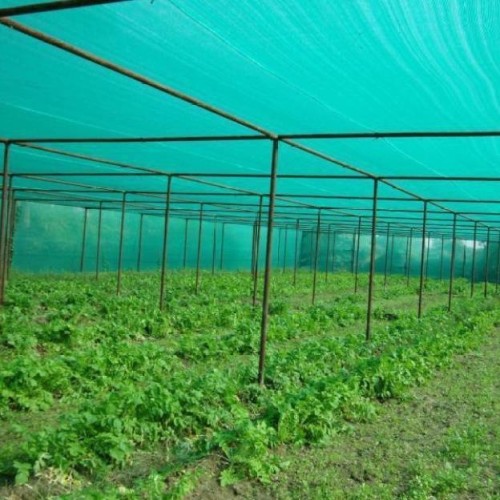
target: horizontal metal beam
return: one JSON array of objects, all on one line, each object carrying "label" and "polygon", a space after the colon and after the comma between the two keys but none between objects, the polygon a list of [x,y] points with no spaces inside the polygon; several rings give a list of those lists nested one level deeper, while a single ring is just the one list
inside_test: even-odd
[{"label": "horizontal metal beam", "polygon": [[268,140],[268,136],[245,134],[234,134],[232,135],[211,135],[189,136],[161,136],[139,137],[115,137],[63,138],[59,137],[51,138],[16,138],[8,140],[13,144],[20,145],[28,143],[39,144],[49,143],[58,144],[111,144],[115,143],[122,144],[151,143],[186,142],[212,142],[243,141]]},{"label": "horizontal metal beam", "polygon": [[[124,143],[172,142],[241,141],[267,139],[267,136],[261,135],[232,134],[232,135],[164,136],[126,137],[96,137],[80,138],[60,137],[28,138],[13,138],[8,140],[13,143],[23,143],[27,142],[36,143]],[[418,132],[404,131],[394,132],[373,132],[325,133],[309,134],[305,133],[289,134],[275,134],[279,140],[292,139],[361,139],[373,139],[394,138],[399,139],[410,138],[461,138],[484,137],[500,137],[500,131],[424,131]]]},{"label": "horizontal metal beam", "polygon": [[482,131],[405,131],[371,132],[358,132],[336,133],[314,133],[280,134],[278,138],[283,139],[371,139],[381,139],[386,138],[401,139],[424,138],[459,138],[482,137],[500,137],[500,131],[496,130],[484,130]]},{"label": "horizontal metal beam", "polygon": [[[324,210],[330,209],[335,210],[349,210],[355,212],[368,212],[364,215],[356,215],[362,218],[365,217],[371,217],[371,209],[368,207],[364,208],[360,207],[319,205],[315,205],[314,207],[297,205],[290,205],[276,204],[277,208],[301,208],[309,210],[315,210],[319,209]],[[100,192],[96,189],[75,189],[18,187],[13,189],[16,192],[29,192],[38,193],[42,195],[54,193],[79,193],[86,194]],[[187,196],[210,197],[214,195],[228,197],[234,197],[233,193],[219,193],[172,191],[171,194],[178,197]],[[423,210],[403,208],[401,209],[380,207],[377,212],[402,213],[411,213],[420,214]],[[154,194],[158,195],[163,194],[163,190],[154,191],[134,190],[126,190],[127,196],[146,196]],[[218,205],[231,205],[249,207],[258,207],[260,203],[224,202],[217,202]],[[459,212],[463,215],[475,215],[496,216],[500,215],[500,212],[467,211],[469,212]],[[441,210],[428,210],[428,214],[437,214],[446,216],[450,214]],[[163,200],[139,200],[143,203],[163,203]],[[195,200],[186,202],[193,203],[207,202],[205,198]],[[117,189],[112,191],[120,196],[121,201],[122,191]],[[263,208],[269,207],[265,202]],[[184,202],[180,198],[177,203]],[[246,195],[250,198],[254,198],[254,196]]]},{"label": "horizontal metal beam", "polygon": [[419,176],[397,175],[392,175],[390,176],[382,176],[378,178],[381,180],[385,179],[390,180],[400,180],[423,181],[447,181],[445,182],[454,181],[479,182],[496,182],[500,181],[500,177],[484,176],[448,176],[444,175],[440,176]]},{"label": "horizontal metal beam", "polygon": [[25,5],[21,6],[4,8],[0,9],[0,18],[18,16],[23,15],[57,11],[71,9],[75,8],[90,7],[97,5],[132,1],[130,0],[60,0],[50,2]]},{"label": "horizontal metal beam", "polygon": [[[64,176],[71,177],[131,177],[168,176],[184,178],[187,180],[197,177],[204,178],[256,178],[269,179],[269,174],[245,173],[203,172],[142,172],[33,172],[15,173],[16,176],[31,176],[35,175],[39,176],[52,177]],[[362,180],[366,181],[371,179],[357,175],[331,174],[333,175],[297,174],[279,174],[278,177],[282,179],[333,179]]]}]

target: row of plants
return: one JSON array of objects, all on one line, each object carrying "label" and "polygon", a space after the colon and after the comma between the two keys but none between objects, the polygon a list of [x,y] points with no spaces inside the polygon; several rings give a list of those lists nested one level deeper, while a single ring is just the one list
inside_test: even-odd
[{"label": "row of plants", "polygon": [[[457,299],[451,315],[440,305],[428,309],[424,318],[417,321],[414,312],[396,310],[390,287],[414,297],[416,284],[413,280],[407,290],[404,279],[392,279],[385,300],[377,303],[375,329],[372,342],[365,342],[363,332],[365,298],[351,293],[352,276],[339,274],[322,283],[317,305],[308,304],[310,275],[302,272],[294,288],[288,276],[276,275],[273,285],[275,299],[271,308],[265,389],[256,384],[260,310],[251,306],[251,280],[247,275],[227,274],[204,276],[202,294],[192,296],[193,275],[175,272],[169,279],[167,311],[161,312],[155,307],[157,275],[130,274],[125,277],[125,293],[119,297],[113,296],[114,277],[106,277],[98,284],[86,277],[66,279],[18,277],[9,284],[8,303],[0,314],[0,358],[0,418],[9,425],[4,445],[0,445],[0,475],[19,484],[50,470],[92,481],[117,469],[131,466],[140,454],[161,448],[166,468],[138,481],[134,492],[166,486],[157,479],[186,469],[185,464],[209,455],[220,456],[220,481],[227,485],[249,477],[268,483],[283,464],[277,451],[281,445],[326,443],[355,423],[372,419],[379,401],[403,397],[410,386],[424,382],[437,369],[449,363],[455,353],[470,349],[500,320],[496,297],[488,301]],[[432,283],[436,296],[444,295],[444,284]]]}]

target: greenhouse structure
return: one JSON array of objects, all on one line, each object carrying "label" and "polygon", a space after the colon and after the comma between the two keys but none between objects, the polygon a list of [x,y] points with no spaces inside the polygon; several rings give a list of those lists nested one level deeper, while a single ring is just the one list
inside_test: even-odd
[{"label": "greenhouse structure", "polygon": [[103,278],[113,281],[109,293],[123,298],[136,289],[127,275],[152,275],[156,284],[148,307],[168,319],[172,301],[181,300],[173,284],[177,275],[188,274],[192,284],[181,299],[188,301],[202,293],[207,279],[228,273],[248,281],[243,298],[256,315],[254,364],[256,385],[275,387],[266,377],[268,337],[274,304],[282,301],[280,285],[272,286],[275,275],[288,286],[305,279],[308,292],[299,300],[316,307],[337,294],[336,276],[349,276],[349,291],[363,310],[358,331],[365,343],[376,337],[376,321],[398,316],[381,312],[376,304],[394,279],[415,292],[405,309],[420,321],[434,300],[432,283],[439,283],[442,296],[441,310],[450,314],[458,297],[497,301],[500,276],[500,6],[495,0],[417,2],[396,0],[308,1],[88,0],[6,0],[0,3],[0,147],[3,159],[0,222],[0,305],[13,307],[10,286],[20,279],[47,276],[78,279],[97,286]]}]

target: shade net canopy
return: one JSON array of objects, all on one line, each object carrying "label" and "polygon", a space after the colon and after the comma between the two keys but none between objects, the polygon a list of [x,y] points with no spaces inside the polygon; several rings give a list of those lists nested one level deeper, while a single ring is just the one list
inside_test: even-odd
[{"label": "shade net canopy", "polygon": [[[342,0],[338,1],[197,1],[133,0],[2,18],[0,28],[0,138],[13,141],[9,148],[9,174],[18,199],[80,207],[119,210],[125,191],[128,211],[140,213],[164,212],[168,174],[173,174],[171,201],[172,215],[192,218],[203,205],[207,217],[254,223],[262,200],[262,223],[266,224],[273,138],[279,138],[278,173],[275,221],[278,226],[298,224],[305,230],[319,224],[371,230],[375,177],[380,178],[378,190],[378,228],[404,234],[422,229],[424,200],[428,200],[427,232],[450,237],[455,214],[457,237],[484,239],[500,229],[500,134],[498,130],[500,107],[500,3],[495,0],[463,1]],[[7,0],[0,8],[47,2]]]}]

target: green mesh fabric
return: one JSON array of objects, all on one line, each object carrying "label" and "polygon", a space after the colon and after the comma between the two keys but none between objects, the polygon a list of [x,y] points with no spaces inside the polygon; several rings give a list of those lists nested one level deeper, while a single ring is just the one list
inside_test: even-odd
[{"label": "green mesh fabric", "polygon": [[[227,2],[136,0],[128,2],[15,17],[15,21],[166,85],[276,134],[402,131],[459,131],[494,130],[498,124],[500,76],[498,32],[500,5],[497,1],[430,0],[425,2],[393,0],[278,2],[274,0]],[[378,232],[382,235],[389,223],[403,247],[410,230],[421,231],[423,203],[412,196],[430,199],[427,230],[436,237],[451,237],[453,212],[458,213],[457,237],[470,242],[477,220],[476,240],[486,241],[488,226],[493,243],[499,239],[499,137],[463,137],[459,138],[298,139],[294,142],[322,153],[320,158],[280,142],[279,175],[304,177],[278,179],[276,207],[276,227],[292,226],[299,218],[304,230],[313,230],[321,206],[323,233],[329,226],[354,232],[360,220],[363,233],[370,234],[373,182],[364,175],[400,177],[379,185]],[[17,199],[96,209],[102,200],[111,215],[120,208],[122,192],[127,191],[127,225],[139,219],[139,212],[157,216],[159,225],[165,202],[166,179],[158,173],[206,174],[206,177],[174,178],[172,190],[173,242],[180,240],[185,217],[195,217],[201,202],[206,206],[207,232],[214,217],[240,223],[241,237],[235,237],[235,267],[248,265],[248,249],[239,251],[237,241],[247,246],[258,209],[259,195],[268,195],[272,144],[268,140],[115,144],[43,143],[44,150],[13,144],[10,149],[10,168]],[[252,134],[256,132],[0,24],[0,138],[8,139],[178,136]],[[101,163],[59,154],[63,152],[106,160]],[[6,0],[1,7],[25,5],[34,1]],[[325,179],[327,175],[350,175],[348,179]],[[220,174],[243,174],[255,177],[224,177]],[[342,162],[342,166],[325,160],[324,155]]]}]

